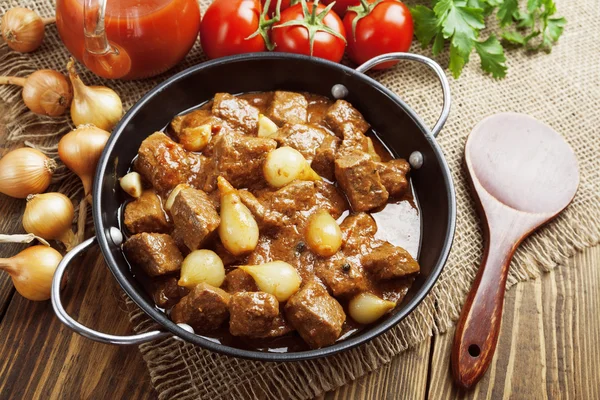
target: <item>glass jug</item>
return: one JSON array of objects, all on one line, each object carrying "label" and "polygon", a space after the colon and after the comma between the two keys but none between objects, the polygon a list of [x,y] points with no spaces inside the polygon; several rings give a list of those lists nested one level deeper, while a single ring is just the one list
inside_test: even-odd
[{"label": "glass jug", "polygon": [[56,9],[56,23],[61,39],[72,55],[99,76],[110,79],[138,79],[157,75],[171,68],[184,58],[196,41],[200,25],[200,12],[197,0],[57,0]]}]

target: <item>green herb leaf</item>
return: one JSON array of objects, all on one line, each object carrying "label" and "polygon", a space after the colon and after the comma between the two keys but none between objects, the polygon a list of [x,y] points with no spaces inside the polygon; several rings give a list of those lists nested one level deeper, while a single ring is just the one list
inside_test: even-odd
[{"label": "green herb leaf", "polygon": [[499,6],[498,10],[497,15],[500,20],[500,25],[505,26],[513,22],[513,17],[515,13],[518,9],[518,0],[504,0]]},{"label": "green herb leaf", "polygon": [[559,18],[548,18],[545,28],[543,32],[543,41],[542,45],[545,49],[549,51],[554,43],[557,41],[562,34],[564,30],[564,26],[566,25],[566,20],[563,16]]},{"label": "green herb leaf", "polygon": [[521,34],[517,32],[511,31],[506,31],[501,33],[501,38],[505,41],[512,44],[517,45],[525,45],[526,41],[525,37]]},{"label": "green herb leaf", "polygon": [[505,62],[506,60],[502,46],[495,36],[491,36],[483,42],[475,42],[475,49],[481,60],[481,66],[484,71],[491,73],[494,78],[501,78],[505,77],[507,68]]},{"label": "green herb leaf", "polygon": [[431,41],[441,30],[440,22],[432,10],[424,6],[419,5],[412,8],[411,12],[415,26],[414,32],[417,39],[424,49]]}]

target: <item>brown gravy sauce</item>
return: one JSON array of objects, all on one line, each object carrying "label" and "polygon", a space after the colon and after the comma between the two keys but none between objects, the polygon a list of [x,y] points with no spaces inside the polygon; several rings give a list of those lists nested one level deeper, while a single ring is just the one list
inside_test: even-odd
[{"label": "brown gravy sauce", "polygon": [[[416,260],[420,252],[421,234],[421,219],[419,206],[411,181],[409,193],[401,198],[391,200],[381,210],[370,213],[375,220],[378,228],[375,238],[388,241],[392,244],[406,249]],[[208,340],[228,346],[248,350],[284,353],[311,350],[296,331],[280,337],[265,339],[251,339],[232,336],[226,327],[215,332],[200,335]],[[332,101],[325,97],[306,93],[302,93],[308,98],[308,119],[310,123],[317,123],[321,121]],[[379,291],[385,299],[400,302],[404,297],[410,288],[414,279],[409,278],[395,283],[389,290]],[[245,93],[237,96],[246,100],[259,109],[264,114],[273,96],[272,91],[263,93]],[[382,141],[375,130],[371,129],[367,134],[372,139],[376,151],[384,162],[395,157]],[[365,327],[347,318],[338,342],[350,337]],[[152,298],[150,291],[152,286],[152,280],[135,266],[130,265],[131,272]],[[120,215],[121,229],[126,238],[130,236],[125,227],[123,221],[124,210],[126,202],[119,209]],[[212,100],[196,107],[183,111],[180,115],[186,114],[197,109],[207,109],[212,107]],[[347,209],[338,220],[339,224],[351,213]],[[168,314],[170,310],[166,310],[155,306],[159,310]],[[160,131],[168,134],[168,126]],[[134,159],[129,170],[133,170]],[[342,303],[347,314],[346,305]]]}]

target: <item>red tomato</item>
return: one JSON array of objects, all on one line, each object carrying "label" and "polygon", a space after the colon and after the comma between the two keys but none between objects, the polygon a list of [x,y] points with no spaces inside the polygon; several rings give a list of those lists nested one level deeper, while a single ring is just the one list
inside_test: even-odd
[{"label": "red tomato", "polygon": [[[299,0],[282,0],[281,3],[281,11],[282,11],[288,8],[293,5],[299,3]],[[275,14],[276,12],[278,0],[271,0],[269,6],[268,11],[268,15],[271,16]],[[264,8],[266,4],[266,0],[261,0],[263,6]]]},{"label": "red tomato", "polygon": [[257,32],[260,25],[266,21],[261,17],[262,7],[260,0],[215,0],[208,8],[201,23],[200,30],[202,48],[208,57],[212,59],[236,54],[267,51],[265,40],[260,34],[250,37]]},{"label": "red tomato", "polygon": [[[275,46],[275,51],[309,55],[337,62],[342,60],[346,44],[345,36],[346,32],[341,19],[332,11],[323,14],[326,7],[318,3],[316,10],[313,3],[306,4],[307,9],[303,11],[303,2],[287,9],[281,13],[281,20],[274,25],[271,36]],[[309,27],[317,29],[312,39],[312,53],[311,50],[311,39],[309,35]],[[328,33],[322,28],[328,28],[337,34]]]},{"label": "red tomato", "polygon": [[[413,20],[408,8],[401,2],[394,0],[385,0],[375,5],[376,0],[368,0],[368,5],[362,5],[363,9],[358,12],[349,10],[344,19],[344,25],[347,31],[348,43],[348,57],[357,64],[361,64],[379,55],[392,52],[406,52],[410,47],[413,36]],[[387,69],[398,62],[390,62],[379,65],[374,69]],[[355,18],[359,19],[353,33],[353,22]]]},{"label": "red tomato", "polygon": [[355,6],[360,4],[360,0],[322,0],[323,4],[328,5],[333,2],[335,1],[335,6],[334,4],[333,11],[334,11],[342,18],[346,15],[347,9],[351,6]]}]

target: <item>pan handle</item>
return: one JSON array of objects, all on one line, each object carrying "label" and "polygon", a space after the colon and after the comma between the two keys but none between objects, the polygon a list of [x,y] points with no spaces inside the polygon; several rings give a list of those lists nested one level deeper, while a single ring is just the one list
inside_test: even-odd
[{"label": "pan handle", "polygon": [[419,62],[426,65],[434,71],[440,81],[443,93],[443,106],[441,114],[438,120],[430,133],[435,137],[439,134],[448,118],[450,111],[451,100],[450,87],[448,80],[443,70],[438,63],[427,57],[417,54],[397,52],[380,55],[368,61],[356,68],[356,72],[365,73],[375,66],[386,62],[400,60],[409,60]]},{"label": "pan handle", "polygon": [[171,336],[171,332],[155,331],[129,336],[118,336],[102,333],[85,326],[73,319],[66,311],[61,301],[60,294],[61,283],[65,272],[70,263],[77,257],[97,242],[96,237],[93,237],[76,246],[71,252],[67,253],[58,266],[53,277],[51,292],[51,299],[54,310],[59,320],[68,327],[85,337],[100,342],[108,344],[127,345],[139,344],[166,337]]}]

